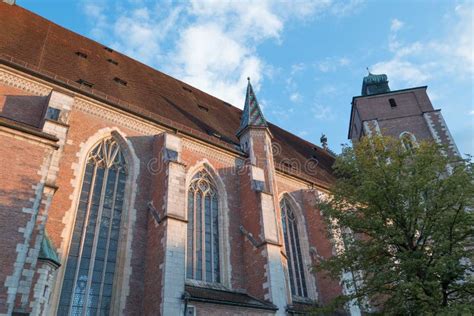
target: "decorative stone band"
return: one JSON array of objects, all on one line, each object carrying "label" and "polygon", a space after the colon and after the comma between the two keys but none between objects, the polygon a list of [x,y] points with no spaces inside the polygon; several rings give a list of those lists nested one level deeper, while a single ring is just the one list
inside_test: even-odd
[{"label": "decorative stone band", "polygon": [[19,75],[7,70],[3,65],[0,65],[0,83],[4,84],[8,86],[20,89],[26,92],[32,93],[32,94],[40,96],[46,96],[50,94],[52,88],[38,82]]}]

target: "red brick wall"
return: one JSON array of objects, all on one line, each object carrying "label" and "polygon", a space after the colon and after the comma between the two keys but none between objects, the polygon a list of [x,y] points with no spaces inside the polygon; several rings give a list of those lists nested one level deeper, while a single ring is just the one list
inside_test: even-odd
[{"label": "red brick wall", "polygon": [[[166,220],[158,224],[152,215],[148,212],[147,228],[148,227],[145,264],[145,273],[146,277],[144,281],[145,288],[143,300],[144,315],[152,315],[160,311],[160,305],[162,302],[162,279],[163,279],[161,266],[164,262],[164,250],[163,240],[166,228]],[[166,171],[163,160],[162,153],[164,139],[163,135],[155,137],[153,152],[153,162],[151,165],[153,170],[152,179],[152,184],[151,199],[160,218],[163,216],[163,211],[162,206],[164,202],[165,189]]]},{"label": "red brick wall", "polygon": [[[406,91],[396,92],[380,95],[369,96],[357,98],[355,102],[356,105],[362,120],[381,119],[390,119],[415,115],[421,115],[422,112],[433,110],[433,107],[426,93],[426,89],[421,88]],[[391,107],[389,101],[392,97],[398,105],[395,107]]]},{"label": "red brick wall", "polygon": [[[269,291],[263,288],[263,283],[267,282],[267,278],[265,274],[265,266],[267,263],[266,254],[264,251],[265,247],[261,246],[257,249],[250,241],[247,237],[242,237],[243,243],[243,270],[244,272],[243,287],[249,294],[261,299],[265,299],[265,295]],[[248,165],[242,167],[240,179],[241,187],[241,202],[240,206],[241,212],[241,216],[240,221],[245,229],[252,234],[255,241],[259,244],[263,241],[262,236],[262,223],[261,212],[258,206],[261,204],[259,193],[252,190],[251,187],[249,174],[250,170]]]},{"label": "red brick wall", "polygon": [[[328,235],[328,230],[320,212],[315,206],[316,202],[314,191],[309,190],[305,190],[302,192],[303,200],[302,206],[307,223],[308,231],[308,238],[311,246],[317,249],[318,254],[324,258],[330,258],[333,254],[333,245],[327,237]],[[339,280],[335,280],[331,278],[324,272],[318,272],[316,275],[316,280],[320,302],[323,304],[327,304],[333,299],[342,293],[342,289],[339,284]],[[312,255],[313,263],[317,263],[314,260],[314,255]]]},{"label": "red brick wall", "polygon": [[[419,88],[410,90],[397,92],[380,95],[361,97],[354,100],[354,120],[351,126],[353,132],[352,137],[353,140],[359,138],[359,134],[356,134],[354,126],[357,126],[357,131],[361,134],[361,122],[369,120],[377,120],[382,134],[392,136],[398,138],[401,133],[405,131],[413,133],[418,140],[427,139],[432,139],[429,129],[423,117],[423,112],[432,111],[433,107],[429,99],[425,88]],[[396,103],[397,107],[391,107],[389,99],[394,99]]]}]

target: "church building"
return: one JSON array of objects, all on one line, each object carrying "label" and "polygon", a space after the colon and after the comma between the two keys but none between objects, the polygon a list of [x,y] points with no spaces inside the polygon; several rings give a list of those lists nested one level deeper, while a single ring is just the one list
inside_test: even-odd
[{"label": "church building", "polygon": [[[320,147],[298,137],[265,120],[249,79],[243,110],[130,58],[108,47],[63,28],[9,1],[0,1],[0,269],[0,315],[302,315],[315,306],[323,306],[347,289],[341,288],[340,282],[310,268],[319,260],[335,254],[334,241],[316,205],[319,198],[326,196],[334,179],[331,167],[336,157],[326,146]],[[362,95],[353,98],[348,139],[356,142],[361,136],[381,133],[406,138],[408,147],[423,139],[433,139],[458,152],[439,110],[434,110],[424,87],[390,91],[386,75],[369,74],[363,81]],[[361,315],[358,306],[350,306],[340,314]]]}]

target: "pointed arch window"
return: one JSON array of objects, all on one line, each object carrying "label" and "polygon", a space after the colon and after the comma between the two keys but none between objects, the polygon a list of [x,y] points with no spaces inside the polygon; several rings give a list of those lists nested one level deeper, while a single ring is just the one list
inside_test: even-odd
[{"label": "pointed arch window", "polygon": [[297,219],[287,199],[283,198],[280,203],[282,224],[283,233],[285,242],[285,246],[288,259],[288,269],[290,282],[291,292],[293,296],[308,297],[308,293],[306,284],[303,259],[301,249],[298,230]]},{"label": "pointed arch window", "polygon": [[114,281],[117,268],[117,255],[124,200],[124,194],[127,175],[127,169],[121,149],[115,139],[111,137],[100,141],[88,155],[81,190],[71,243],[69,250],[58,309],[58,315],[108,315],[110,311]]},{"label": "pointed arch window", "polygon": [[217,190],[211,178],[207,172],[204,170],[199,172],[193,177],[188,189],[188,210],[187,253],[187,268],[186,275],[188,279],[193,279],[208,282],[220,282],[219,221],[219,214],[218,195]]},{"label": "pointed arch window", "polygon": [[412,152],[417,145],[416,139],[414,135],[412,133],[408,132],[404,132],[400,134],[400,137],[399,137],[404,147],[407,151]]}]

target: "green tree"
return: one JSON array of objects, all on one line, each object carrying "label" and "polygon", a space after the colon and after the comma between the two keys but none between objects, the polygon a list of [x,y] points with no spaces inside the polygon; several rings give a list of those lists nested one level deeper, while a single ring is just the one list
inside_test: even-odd
[{"label": "green tree", "polygon": [[443,149],[433,143],[423,142],[416,147],[407,149],[400,140],[386,137],[365,138],[352,147],[344,147],[334,166],[337,179],[330,196],[322,200],[319,205],[332,232],[331,237],[337,246],[339,240],[344,246],[344,251],[339,251],[334,257],[323,259],[317,264],[316,269],[328,271],[333,277],[340,278],[343,273],[353,276],[343,281],[344,285],[353,289],[352,294],[346,293],[333,302],[332,309],[350,301],[356,302],[367,312],[395,315],[455,315],[474,314],[473,250],[474,213],[474,169],[471,161],[453,161],[453,157],[448,157]]}]

